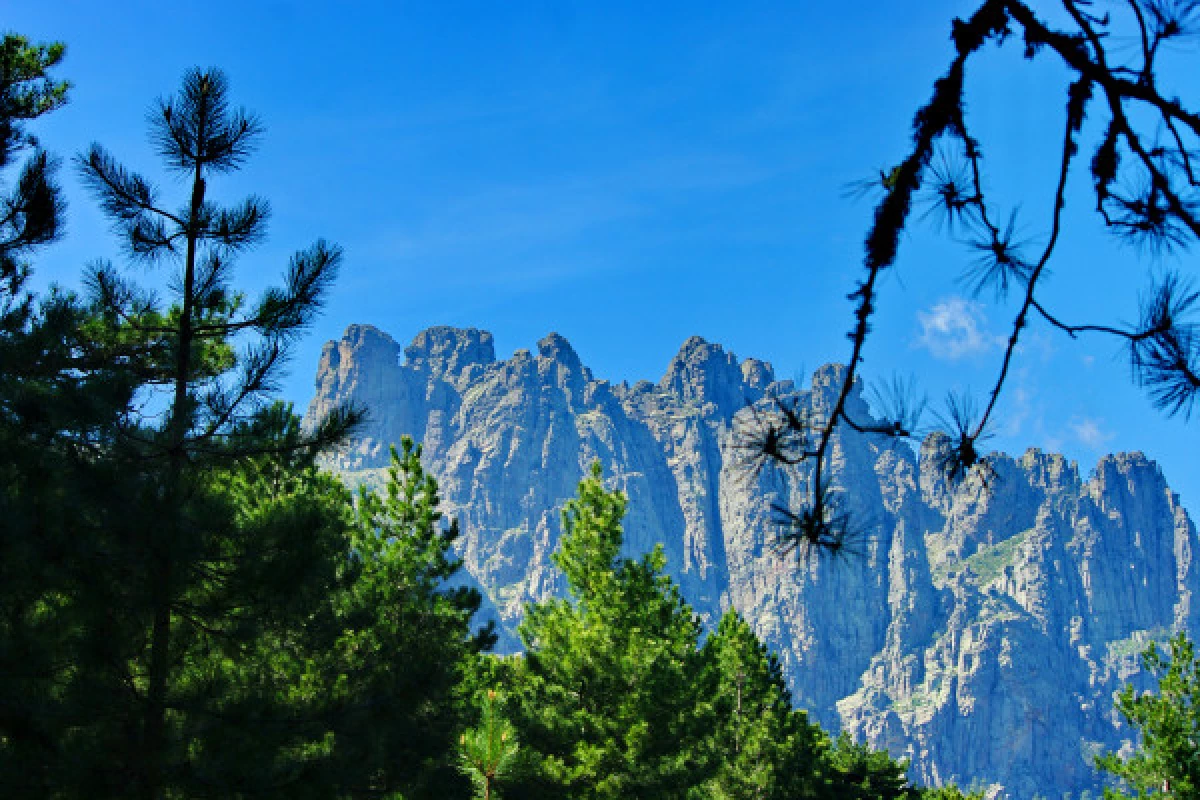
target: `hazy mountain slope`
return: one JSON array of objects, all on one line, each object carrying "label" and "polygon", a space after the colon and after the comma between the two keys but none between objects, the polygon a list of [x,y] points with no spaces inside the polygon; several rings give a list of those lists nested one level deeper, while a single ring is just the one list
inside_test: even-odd
[{"label": "hazy mountain slope", "polygon": [[[346,401],[369,410],[370,422],[335,466],[354,481],[379,482],[389,443],[408,433],[424,443],[426,463],[441,483],[448,513],[460,518],[465,534],[461,550],[470,578],[483,589],[507,633],[501,646],[517,647],[513,634],[524,604],[562,589],[548,559],[559,535],[559,510],[590,461],[600,458],[611,481],[631,497],[626,546],[638,553],[661,541],[684,594],[710,624],[732,604],[781,655],[796,700],[830,728],[843,727],[912,760],[915,777],[928,782],[984,780],[1003,784],[1012,797],[1055,796],[1095,785],[1090,755],[1127,737],[1112,711],[1112,693],[1134,674],[1142,643],[1180,625],[1196,633],[1197,532],[1154,464],[1139,453],[1106,456],[1088,479],[1062,457],[1031,450],[1018,459],[1001,457],[991,493],[972,481],[952,492],[930,467],[937,441],[929,440],[921,454],[848,434],[835,442],[836,483],[853,515],[872,524],[856,555],[836,560],[802,561],[777,551],[769,506],[797,490],[776,473],[754,476],[738,466],[730,431],[735,415],[770,395],[794,392],[791,382],[774,382],[770,366],[753,358],[740,362],[721,348],[694,337],[685,343],[658,384],[612,385],[593,376],[562,337],[552,334],[527,351],[497,362],[490,333],[437,327],[420,333],[406,349],[371,326],[353,326],[323,350],[310,417]],[[800,397],[815,406],[831,403],[843,371],[826,365]],[[856,396],[852,413],[865,418],[867,406]]]}]

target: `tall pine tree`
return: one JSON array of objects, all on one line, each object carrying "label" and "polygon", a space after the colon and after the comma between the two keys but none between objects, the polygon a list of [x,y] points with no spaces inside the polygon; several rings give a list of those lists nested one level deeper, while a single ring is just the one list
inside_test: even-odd
[{"label": "tall pine tree", "polygon": [[704,651],[717,670],[718,680],[714,703],[716,711],[713,745],[719,767],[709,789],[717,800],[762,800],[825,797],[830,796],[825,761],[830,743],[817,725],[810,724],[804,711],[793,709],[779,663],[740,615],[731,610],[721,620],[716,631],[705,642]]},{"label": "tall pine tree", "polygon": [[458,767],[457,740],[472,714],[463,686],[468,667],[496,641],[491,623],[472,631],[472,619],[483,599],[478,591],[456,583],[461,564],[450,551],[460,532],[456,521],[443,524],[437,482],[420,464],[421,447],[405,436],[398,451],[394,449],[384,496],[360,491],[346,572],[331,600],[335,636],[331,646],[311,657],[322,695],[316,699],[328,705],[332,742],[326,778],[328,797],[343,789],[354,795],[379,796],[399,790],[409,800],[467,795],[468,785]]},{"label": "tall pine tree", "polygon": [[[171,208],[148,179],[123,167],[99,144],[77,159],[80,173],[111,220],[129,259],[141,269],[150,264],[167,270],[168,305],[103,262],[87,280],[97,314],[92,337],[109,347],[128,347],[139,380],[138,411],[128,416],[111,448],[122,457],[134,502],[102,532],[111,545],[102,575],[107,575],[126,651],[109,658],[126,689],[125,712],[112,711],[111,726],[128,746],[115,751],[112,769],[125,777],[127,794],[147,798],[166,797],[168,786],[191,786],[194,792],[225,780],[218,774],[196,771],[196,756],[230,729],[246,724],[246,716],[218,711],[229,681],[256,679],[238,658],[257,651],[265,631],[298,623],[301,608],[278,601],[281,592],[307,596],[306,581],[328,584],[336,567],[330,555],[344,550],[345,529],[321,519],[290,531],[248,519],[226,490],[231,475],[261,457],[307,457],[344,435],[355,415],[339,412],[313,432],[301,432],[286,411],[263,405],[291,341],[313,318],[340,262],[340,250],[321,241],[291,258],[282,288],[269,290],[254,304],[231,286],[234,258],[264,237],[269,207],[256,196],[224,208],[213,201],[210,180],[242,166],[262,128],[255,118],[230,106],[226,79],[219,70],[190,70],[178,95],[161,101],[150,117],[151,135],[167,169],[184,179],[189,190],[181,208]],[[197,680],[191,667],[211,661],[230,668]],[[343,512],[335,502],[319,511],[336,519]]]},{"label": "tall pine tree", "polygon": [[112,678],[108,610],[104,592],[96,590],[96,560],[109,550],[104,543],[85,534],[101,521],[101,501],[125,509],[134,500],[102,445],[111,439],[136,383],[123,361],[89,338],[85,329],[88,312],[68,293],[54,292],[40,301],[27,289],[33,255],[61,232],[65,205],[55,179],[56,160],[38,147],[26,124],[65,103],[67,84],[49,76],[65,54],[62,44],[38,45],[11,33],[0,42],[0,170],[11,167],[22,152],[31,151],[0,199],[0,552],[0,785],[13,796],[55,797],[64,785],[89,786],[89,768],[103,759],[108,742],[91,731],[99,698],[121,697],[123,686]]},{"label": "tall pine tree", "polygon": [[[292,258],[284,285],[251,304],[230,283],[233,257],[263,236],[267,205],[254,197],[226,209],[211,202],[210,178],[241,165],[260,126],[253,118],[230,107],[221,73],[191,71],[179,95],[160,103],[151,130],[168,167],[186,174],[190,190],[182,209],[172,210],[151,185],[96,145],[77,161],[135,264],[166,267],[166,305],[104,263],[90,273],[88,304],[58,292],[39,307],[19,293],[26,271],[12,271],[9,325],[1,333],[0,434],[3,438],[0,561],[0,784],[15,797],[96,797],[429,797],[467,784],[456,768],[454,741],[469,716],[458,688],[464,665],[492,641],[490,630],[470,632],[479,594],[452,584],[459,565],[449,555],[457,528],[441,526],[436,485],[419,467],[419,449],[407,444],[395,464],[387,498],[354,497],[314,463],[319,451],[346,431],[357,415],[341,412],[309,432],[287,408],[267,401],[274,375],[292,339],[312,317],[340,259],[336,248],[320,243]],[[10,217],[9,263],[57,229],[62,208],[45,158],[23,173],[18,192],[35,198]],[[62,85],[36,82],[61,52],[6,40],[4,86],[30,94],[2,106],[35,116],[61,100]]]},{"label": "tall pine tree", "polygon": [[660,547],[636,561],[619,557],[626,500],[620,492],[605,490],[598,463],[579,486],[579,497],[568,502],[563,513],[563,537],[553,559],[567,579],[570,598],[531,605],[519,630],[527,652],[513,679],[513,721],[523,748],[531,761],[530,777],[514,786],[512,794],[520,797],[685,799],[708,780],[713,768],[708,742],[715,717],[710,701],[712,676],[698,647],[700,623],[664,571],[665,557]]}]

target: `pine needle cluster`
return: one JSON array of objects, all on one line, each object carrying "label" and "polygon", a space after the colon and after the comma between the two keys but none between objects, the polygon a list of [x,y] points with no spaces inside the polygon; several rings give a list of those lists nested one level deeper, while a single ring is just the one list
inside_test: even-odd
[{"label": "pine needle cluster", "polygon": [[[1024,0],[982,0],[972,14],[952,22],[953,59],[914,118],[910,151],[901,162],[854,186],[855,194],[876,197],[874,218],[864,242],[864,274],[848,297],[854,305],[851,347],[839,393],[829,410],[818,417],[774,419],[746,426],[737,445],[757,473],[763,461],[804,475],[808,493],[801,506],[782,513],[784,541],[804,541],[804,553],[837,553],[841,550],[843,517],[828,503],[832,444],[838,430],[847,429],[905,440],[925,435],[908,412],[923,402],[889,410],[892,416],[878,423],[855,418],[846,406],[858,376],[879,299],[879,278],[894,266],[900,243],[918,208],[925,208],[919,218],[963,241],[969,256],[960,280],[976,295],[989,294],[1016,307],[992,388],[981,403],[954,396],[939,419],[952,444],[939,463],[946,478],[957,484],[973,473],[989,478],[988,458],[983,448],[1025,331],[1035,318],[1069,337],[1091,334],[1113,337],[1127,345],[1134,381],[1146,389],[1153,407],[1188,419],[1200,395],[1200,342],[1195,293],[1189,281],[1170,269],[1156,270],[1136,325],[1065,321],[1043,300],[1049,265],[1061,239],[1069,176],[1090,148],[1091,202],[1110,234],[1150,260],[1190,248],[1200,234],[1200,186],[1194,161],[1200,148],[1200,117],[1161,85],[1162,52],[1200,34],[1200,14],[1192,0],[1131,0],[1104,14],[1085,0],[1062,0],[1062,23],[1051,24]],[[1052,61],[1065,71],[1061,138],[1057,141],[1058,169],[1048,177],[1052,199],[1044,213],[1045,242],[1036,247],[1021,231],[1016,209],[998,210],[986,189],[987,162],[969,116],[966,72],[988,45],[1007,46],[1015,42],[1029,61]],[[1116,44],[1130,37],[1139,44],[1131,50]],[[804,447],[780,448],[779,442],[804,442]]]}]

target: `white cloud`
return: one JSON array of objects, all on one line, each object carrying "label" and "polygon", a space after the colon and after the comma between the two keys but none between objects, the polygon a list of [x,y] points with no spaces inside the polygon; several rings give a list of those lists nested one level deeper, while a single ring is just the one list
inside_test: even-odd
[{"label": "white cloud", "polygon": [[1102,450],[1115,435],[1101,427],[1101,421],[1086,417],[1070,422],[1069,426],[1077,439],[1086,446],[1094,450]]},{"label": "white cloud", "polygon": [[942,359],[953,360],[983,352],[1000,344],[1002,340],[988,333],[986,329],[987,323],[982,306],[961,297],[952,297],[934,304],[929,310],[916,312],[921,333],[915,345],[928,349],[933,356]]}]

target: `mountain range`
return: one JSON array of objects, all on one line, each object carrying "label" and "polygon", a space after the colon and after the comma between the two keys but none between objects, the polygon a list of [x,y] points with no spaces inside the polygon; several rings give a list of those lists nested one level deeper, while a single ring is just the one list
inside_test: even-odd
[{"label": "mountain range", "polygon": [[[353,325],[321,352],[308,422],[347,402],[366,409],[368,421],[329,464],[350,482],[377,487],[385,479],[389,445],[408,434],[423,445],[425,466],[439,479],[445,513],[460,520],[464,579],[485,594],[484,613],[498,620],[501,652],[520,649],[515,633],[525,605],[565,590],[549,558],[560,535],[559,512],[588,466],[599,458],[608,481],[629,495],[625,547],[635,555],[663,542],[670,572],[707,627],[731,607],[740,611],[780,658],[794,701],[830,731],[842,730],[911,761],[912,778],[924,784],[990,785],[992,794],[1016,798],[1053,797],[1099,787],[1092,756],[1129,745],[1132,734],[1113,709],[1113,694],[1130,681],[1144,686],[1137,653],[1179,628],[1198,634],[1197,530],[1154,462],[1137,452],[1103,456],[1088,474],[1062,456],[1031,449],[1018,456],[992,454],[994,474],[984,485],[978,476],[950,486],[935,467],[944,440],[932,435],[918,449],[849,431],[836,434],[831,463],[833,486],[863,533],[849,552],[835,558],[781,550],[771,506],[801,500],[800,478],[782,471],[746,469],[735,430],[756,412],[782,397],[818,414],[830,408],[846,372],[837,364],[818,368],[807,387],[776,379],[769,363],[735,355],[696,336],[687,340],[656,383],[612,384],[593,375],[564,338],[554,333],[500,361],[487,331],[438,327],[419,332],[406,348],[372,326]],[[856,385],[847,409],[856,419],[871,420],[871,409]]]}]

